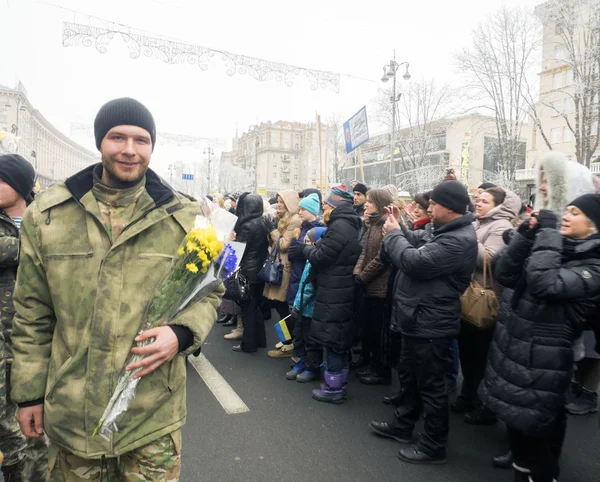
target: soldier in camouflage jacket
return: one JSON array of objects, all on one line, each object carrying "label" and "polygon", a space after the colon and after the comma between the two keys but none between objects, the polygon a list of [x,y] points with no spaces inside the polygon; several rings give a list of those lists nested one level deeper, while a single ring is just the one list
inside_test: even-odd
[{"label": "soldier in camouflage jacket", "polygon": [[2,155],[0,159],[0,333],[2,337],[0,351],[0,450],[4,455],[2,471],[5,480],[26,482],[44,480],[47,472],[47,437],[27,440],[23,435],[15,418],[17,408],[16,403],[9,397],[10,379],[9,373],[12,359],[11,337],[14,313],[13,294],[19,258],[19,226],[28,202],[32,201],[31,192],[35,182],[35,173],[31,164],[19,155]]},{"label": "soldier in camouflage jacket", "polygon": [[13,334],[14,359],[11,395],[23,411],[19,419],[22,430],[34,437],[31,421],[43,417],[43,428],[50,439],[49,481],[83,481],[82,472],[102,474],[107,461],[111,481],[126,480],[124,472],[149,481],[164,479],[142,477],[144,471],[120,464],[139,459],[150,444],[170,450],[162,467],[159,459],[146,462],[170,473],[169,480],[177,480],[182,427],[186,419],[186,378],[185,357],[198,349],[213,325],[223,292],[222,288],[179,313],[169,326],[148,330],[157,333],[148,347],[161,355],[156,364],[149,365],[154,354],[145,359],[136,395],[119,421],[118,430],[108,439],[92,434],[108,403],[143,320],[145,310],[159,283],[169,270],[174,256],[186,233],[193,228],[196,215],[203,214],[200,205],[178,195],[148,167],[155,134],[154,122],[146,108],[132,99],[118,99],[108,103],[100,110],[95,123],[96,142],[102,154],[102,163],[87,168],[40,194],[26,212],[21,229],[21,257],[15,294],[16,313]]}]

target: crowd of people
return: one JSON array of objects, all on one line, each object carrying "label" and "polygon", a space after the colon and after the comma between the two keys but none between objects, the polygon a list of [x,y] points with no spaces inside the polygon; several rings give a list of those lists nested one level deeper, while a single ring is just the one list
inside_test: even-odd
[{"label": "crowd of people", "polygon": [[[401,389],[382,400],[395,408],[392,420],[369,422],[374,433],[407,444],[397,456],[406,463],[445,464],[450,411],[463,414],[465,423],[479,425],[506,424],[509,452],[494,458],[494,466],[513,469],[516,481],[557,481],[560,453],[566,430],[566,414],[583,415],[597,412],[600,377],[600,350],[594,331],[600,332],[600,198],[597,180],[587,168],[553,152],[541,159],[535,193],[528,200],[491,183],[483,183],[471,196],[451,171],[433,190],[416,194],[411,201],[399,199],[394,185],[371,189],[361,183],[333,188],[323,197],[315,190],[281,192],[269,202],[247,192],[237,198],[237,239],[248,243],[248,252],[241,261],[241,272],[252,282],[252,301],[239,307],[225,299],[218,322],[237,327],[224,338],[242,341],[232,349],[237,352],[252,352],[266,346],[264,324],[273,307],[293,335],[291,340],[279,343],[267,356],[292,359],[286,379],[304,383],[321,380],[320,387],[311,390],[316,401],[339,404],[347,400],[352,371],[357,381],[367,385],[390,385],[396,371]],[[283,263],[283,279],[275,287],[258,274],[268,255]],[[424,431],[417,439],[412,432],[422,414],[424,419]],[[469,302],[469,290],[486,302]],[[456,393],[458,372],[462,373],[460,391]],[[474,306],[482,315],[472,317]]]},{"label": "crowd of people", "polygon": [[[251,192],[219,196],[215,201],[238,217],[231,238],[246,245],[238,272],[248,287],[242,300],[221,287],[177,314],[170,323],[139,335],[140,320],[180,244],[202,210],[200,204],[176,192],[148,167],[157,135],[154,120],[147,108],[132,98],[111,100],[100,109],[93,126],[101,161],[34,197],[35,171],[19,154],[0,156],[0,284],[2,288],[0,344],[0,464],[5,482],[109,480],[179,480],[183,424],[185,420],[186,356],[197,353],[215,321],[233,329],[224,335],[238,355],[267,348],[266,322],[275,310],[284,337],[266,353],[269,357],[290,359],[290,366],[281,377],[308,385],[316,402],[345,404],[354,383],[390,386],[396,373],[400,389],[382,400],[395,409],[389,420],[369,422],[373,433],[406,444],[397,455],[404,463],[445,464],[451,411],[463,414],[465,423],[483,425],[505,422],[510,451],[493,459],[497,467],[512,468],[515,481],[551,482],[557,480],[568,415],[597,413],[600,373],[600,185],[587,168],[552,152],[538,162],[535,195],[524,201],[515,193],[485,182],[472,197],[452,171],[430,191],[402,200],[393,185],[370,189],[358,181],[323,193],[315,189],[281,191],[271,201]],[[126,367],[140,382],[117,431],[107,438],[94,436],[94,425],[103,412],[130,352],[148,356]],[[423,416],[424,432],[416,437],[415,424]],[[131,348],[133,340],[146,341],[145,346]]]}]

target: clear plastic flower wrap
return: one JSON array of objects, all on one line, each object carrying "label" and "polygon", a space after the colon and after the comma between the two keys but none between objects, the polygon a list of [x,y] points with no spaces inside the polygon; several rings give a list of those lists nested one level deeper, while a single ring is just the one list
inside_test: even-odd
[{"label": "clear plastic flower wrap", "polygon": [[[223,278],[227,276],[228,270],[239,263],[235,251],[225,244],[238,218],[222,209],[213,209],[210,213],[210,220],[204,216],[197,216],[194,228],[188,232],[178,250],[168,273],[161,282],[146,309],[142,325],[137,335],[150,329],[168,324],[176,315],[193,301],[198,302],[214,291]],[[93,434],[109,438],[110,434],[119,430],[117,423],[120,417],[128,408],[131,401],[135,396],[136,388],[140,380],[133,377],[142,368],[131,371],[122,370],[114,392]],[[132,354],[127,358],[124,367],[140,361],[146,356]],[[134,343],[138,348],[154,342],[152,338],[143,342]]]}]

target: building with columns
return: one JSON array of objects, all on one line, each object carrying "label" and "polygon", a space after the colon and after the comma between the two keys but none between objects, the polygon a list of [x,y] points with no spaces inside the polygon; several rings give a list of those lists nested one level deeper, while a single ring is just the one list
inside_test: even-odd
[{"label": "building with columns", "polygon": [[15,89],[0,85],[0,131],[5,131],[16,135],[19,139],[17,146],[17,152],[29,161],[35,168],[40,186],[45,187],[59,180],[67,177],[100,160],[99,154],[91,152],[73,141],[63,134],[55,127],[36,109],[32,105],[27,97],[27,92],[20,82]]}]

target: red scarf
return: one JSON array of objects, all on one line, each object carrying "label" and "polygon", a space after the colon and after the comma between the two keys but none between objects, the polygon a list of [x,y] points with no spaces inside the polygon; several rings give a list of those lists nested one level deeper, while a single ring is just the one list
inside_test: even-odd
[{"label": "red scarf", "polygon": [[413,223],[413,228],[414,230],[421,229],[426,225],[431,222],[431,219],[429,218],[423,218],[418,220]]}]

